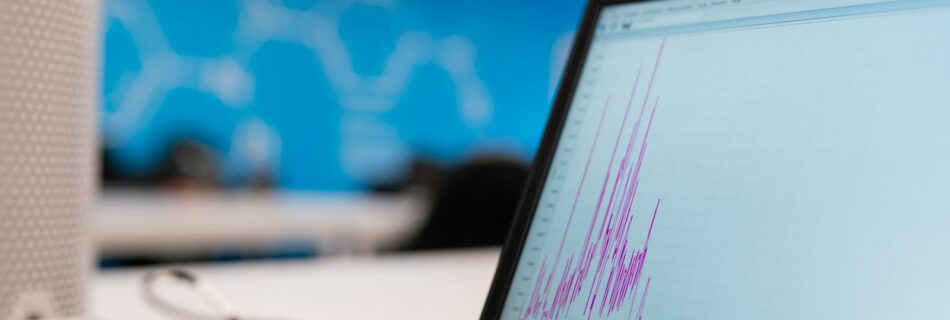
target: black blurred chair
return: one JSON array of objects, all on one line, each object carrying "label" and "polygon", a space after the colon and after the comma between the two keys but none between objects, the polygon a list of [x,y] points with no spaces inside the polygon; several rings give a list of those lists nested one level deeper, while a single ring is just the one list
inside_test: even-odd
[{"label": "black blurred chair", "polygon": [[529,169],[521,162],[505,158],[480,158],[447,173],[436,185],[429,219],[424,225],[417,236],[405,249],[409,251],[494,246],[503,244],[526,182]]}]

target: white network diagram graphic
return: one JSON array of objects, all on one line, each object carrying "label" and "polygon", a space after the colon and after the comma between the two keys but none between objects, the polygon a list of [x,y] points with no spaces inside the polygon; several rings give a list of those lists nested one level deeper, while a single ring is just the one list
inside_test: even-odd
[{"label": "white network diagram graphic", "polygon": [[[322,2],[309,10],[298,10],[259,0],[243,0],[234,41],[242,48],[240,52],[211,58],[181,56],[173,50],[164,35],[154,14],[143,1],[116,0],[106,6],[106,15],[124,27],[134,39],[142,65],[139,72],[126,71],[120,78],[114,90],[104,96],[117,107],[103,115],[105,142],[108,147],[120,147],[136,135],[139,128],[153,117],[167,93],[178,88],[194,89],[217,97],[224,105],[234,108],[243,108],[254,100],[255,76],[244,67],[250,56],[267,41],[280,40],[300,45],[310,50],[325,72],[330,86],[338,96],[338,104],[344,111],[340,127],[341,149],[340,162],[348,175],[361,178],[379,178],[394,170],[387,169],[407,165],[409,158],[408,146],[399,139],[395,129],[378,117],[394,108],[417,67],[433,62],[445,71],[455,88],[461,120],[470,127],[477,128],[487,124],[493,116],[494,108],[489,92],[475,70],[476,48],[470,40],[458,34],[436,39],[423,30],[407,30],[398,35],[395,47],[384,62],[382,71],[378,75],[367,76],[357,73],[338,28],[341,15],[353,5],[362,4],[394,12],[397,3],[385,0],[351,0]],[[253,130],[237,130],[262,135],[238,134],[233,137],[236,146],[227,157],[242,162],[252,162],[254,171],[267,168],[274,173],[280,154],[280,136],[260,119],[250,116],[241,123],[254,126]],[[570,45],[570,32],[555,43],[551,67],[553,89]],[[380,156],[390,159],[388,168],[380,168]],[[243,148],[252,141],[265,147]]]}]

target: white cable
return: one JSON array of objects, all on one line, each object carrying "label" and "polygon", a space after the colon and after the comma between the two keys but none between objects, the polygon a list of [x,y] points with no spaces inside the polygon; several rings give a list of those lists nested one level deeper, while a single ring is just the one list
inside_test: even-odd
[{"label": "white cable", "polygon": [[[158,270],[147,273],[144,279],[144,293],[146,301],[154,308],[159,311],[180,319],[197,320],[247,320],[240,317],[232,304],[217,290],[209,283],[184,270],[178,269],[171,269],[169,270]],[[173,305],[160,298],[155,292],[155,284],[161,280],[172,280],[178,283],[186,285],[191,288],[207,303],[214,309],[217,314],[216,316],[203,315],[199,313],[181,308]]]}]

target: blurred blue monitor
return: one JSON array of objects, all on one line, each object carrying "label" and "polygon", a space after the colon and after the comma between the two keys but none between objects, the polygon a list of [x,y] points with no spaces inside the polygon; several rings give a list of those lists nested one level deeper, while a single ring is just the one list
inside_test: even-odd
[{"label": "blurred blue monitor", "polygon": [[450,166],[484,153],[502,153],[528,162],[537,146],[562,66],[567,55],[583,5],[582,0],[520,1],[486,0],[475,1],[379,0],[272,1],[106,0],[104,7],[104,57],[102,130],[105,156],[116,171],[129,176],[144,175],[155,170],[181,141],[195,141],[212,150],[222,185],[240,185],[263,171],[280,188],[302,190],[361,190],[372,184],[400,179],[415,159],[427,159]]}]

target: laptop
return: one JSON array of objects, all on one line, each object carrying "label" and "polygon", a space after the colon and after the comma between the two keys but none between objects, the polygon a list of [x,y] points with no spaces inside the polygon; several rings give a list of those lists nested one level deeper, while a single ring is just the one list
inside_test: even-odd
[{"label": "laptop", "polygon": [[482,319],[950,319],[950,101],[950,1],[823,0],[725,0],[625,1],[594,0],[587,6],[528,184],[483,311]]}]

